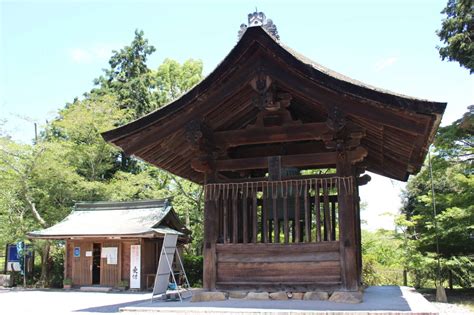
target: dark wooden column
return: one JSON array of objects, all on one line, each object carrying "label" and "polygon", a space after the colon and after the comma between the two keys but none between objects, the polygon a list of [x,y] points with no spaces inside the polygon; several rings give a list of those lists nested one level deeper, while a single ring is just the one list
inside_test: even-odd
[{"label": "dark wooden column", "polygon": [[[217,206],[214,200],[205,201],[204,214],[204,247],[203,252],[204,258],[203,265],[203,286],[205,290],[216,290],[216,271],[217,267],[216,252],[216,245],[218,234],[219,215]],[[205,179],[205,184],[209,182],[211,176],[206,174]]]},{"label": "dark wooden column", "polygon": [[361,229],[360,208],[360,204],[359,187],[356,183],[355,186],[355,191],[356,195],[354,199],[355,205],[355,219],[356,239],[357,243],[356,244],[357,252],[356,250],[357,258],[357,269],[358,283],[361,284],[362,282],[362,258],[361,235]]},{"label": "dark wooden column", "polygon": [[[338,196],[339,212],[340,253],[341,255],[341,277],[343,289],[351,291],[358,290],[359,286],[358,276],[357,243],[356,220],[355,198],[357,198],[354,186],[346,185],[347,189],[345,189],[344,185],[341,185]],[[355,175],[355,170],[345,150],[338,153],[336,167],[337,175],[342,177],[353,176]],[[355,185],[355,180],[353,182]]]}]

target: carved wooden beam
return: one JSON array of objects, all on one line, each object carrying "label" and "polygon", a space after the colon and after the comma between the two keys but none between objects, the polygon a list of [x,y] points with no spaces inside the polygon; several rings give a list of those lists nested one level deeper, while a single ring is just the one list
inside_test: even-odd
[{"label": "carved wooden beam", "polygon": [[217,150],[213,143],[212,136],[212,130],[202,121],[198,120],[194,120],[186,125],[186,139],[190,146],[191,150],[197,157],[191,161],[191,166],[195,171],[208,174],[212,173],[214,170],[214,161],[217,155]]},{"label": "carved wooden beam", "polygon": [[330,130],[326,123],[307,123],[307,124],[284,126],[262,127],[257,127],[246,129],[226,131],[216,132],[213,134],[214,144],[218,147],[233,147],[242,145],[246,145],[268,143],[274,143],[300,141],[313,140],[322,140],[323,136],[330,137],[326,135]]},{"label": "carved wooden beam", "polygon": [[290,142],[284,143],[280,142],[271,144],[261,145],[257,145],[241,146],[232,148],[228,150],[229,157],[236,158],[258,157],[261,156],[278,156],[287,155],[304,154],[313,153],[326,152],[324,145],[321,141],[317,141],[294,142]]},{"label": "carved wooden beam", "polygon": [[366,136],[366,130],[357,125],[352,122],[345,120],[340,112],[336,108],[335,113],[331,114],[326,122],[331,130],[332,132],[333,138],[323,139],[325,145],[328,150],[338,150],[336,151],[349,150],[358,147],[362,138]]},{"label": "carved wooden beam", "polygon": [[185,134],[187,142],[189,143],[192,150],[200,151],[209,153],[215,150],[212,139],[212,130],[208,127],[206,123],[200,120],[193,120],[186,125],[186,132]]},{"label": "carved wooden beam", "polygon": [[346,125],[347,121],[346,120],[345,114],[336,106],[335,106],[330,110],[328,112],[328,117],[326,123],[332,132],[337,133],[343,129]]},{"label": "carved wooden beam", "polygon": [[[281,156],[281,167],[319,167],[335,165],[339,152],[326,152],[324,153],[298,154],[296,155],[285,155]],[[252,158],[242,158],[238,159],[216,160],[215,163],[215,169],[218,171],[231,171],[255,169],[264,169],[268,168],[268,157],[256,157]],[[359,147],[354,150],[346,152],[349,161],[354,164],[364,159],[367,155],[367,151],[364,147]]]},{"label": "carved wooden beam", "polygon": [[366,185],[371,179],[370,175],[366,174],[362,176],[357,178],[356,181],[357,179],[357,184],[360,186]]},{"label": "carved wooden beam", "polygon": [[212,158],[208,156],[203,155],[196,158],[191,161],[191,167],[196,171],[202,173],[206,173],[208,174],[213,172],[214,168],[214,162]]}]

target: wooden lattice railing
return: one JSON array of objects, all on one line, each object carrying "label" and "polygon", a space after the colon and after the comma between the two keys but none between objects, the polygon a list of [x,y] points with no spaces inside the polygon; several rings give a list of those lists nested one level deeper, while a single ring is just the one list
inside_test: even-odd
[{"label": "wooden lattice railing", "polygon": [[205,185],[205,195],[206,201],[214,201],[218,212],[218,243],[290,243],[334,241],[338,239],[338,193],[343,189],[349,194],[353,193],[354,177],[327,176],[319,178],[309,178],[274,181],[261,181],[234,183],[218,183]]}]

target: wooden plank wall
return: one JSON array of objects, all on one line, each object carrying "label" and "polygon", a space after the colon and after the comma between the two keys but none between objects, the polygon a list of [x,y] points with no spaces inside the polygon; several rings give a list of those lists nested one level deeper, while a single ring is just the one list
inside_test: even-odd
[{"label": "wooden plank wall", "polygon": [[[141,287],[145,290],[147,274],[155,275],[162,244],[162,239],[145,240],[146,239],[113,240],[95,239],[93,240],[68,240],[66,243],[65,275],[73,280],[73,285],[80,286],[92,285],[92,273],[91,269],[92,263],[92,257],[85,257],[85,251],[92,251],[93,243],[100,243],[102,248],[107,247],[118,247],[118,257],[116,265],[107,264],[107,258],[101,258],[101,272],[100,285],[114,287],[118,285],[120,280],[130,280],[130,245],[142,245],[141,254],[141,263],[142,267],[141,274]],[[73,253],[74,247],[81,247],[81,256],[77,258],[73,257]],[[151,283],[154,278],[150,278]]]},{"label": "wooden plank wall", "polygon": [[280,244],[217,244],[216,248],[217,256],[217,288],[240,287],[250,287],[255,288],[273,286],[283,287],[288,286],[319,286],[339,286],[341,282],[340,272],[341,273],[339,246],[338,240],[320,243]]},{"label": "wooden plank wall", "polygon": [[[86,251],[92,251],[92,243],[88,241],[87,242],[73,241],[70,254],[72,258],[72,279],[73,285],[92,285],[92,257],[86,257],[85,254]],[[80,247],[80,257],[74,257],[73,253],[74,247]]]},{"label": "wooden plank wall", "polygon": [[118,249],[117,264],[107,264],[107,258],[101,258],[101,265],[100,284],[103,286],[113,286],[111,287],[117,286],[120,278],[121,268],[121,242],[115,241],[106,241],[101,243],[102,249],[105,247],[117,247]]},{"label": "wooden plank wall", "polygon": [[65,246],[65,267],[65,273],[64,277],[72,279],[72,261],[73,251],[72,242],[67,240],[66,239]]},{"label": "wooden plank wall", "polygon": [[141,285],[142,289],[148,289],[146,287],[147,275],[149,275],[149,284],[152,285],[154,281],[151,281],[156,273],[158,265],[158,262],[162,244],[162,240],[153,239],[153,240],[148,239],[144,239],[142,245],[142,251],[141,256],[142,262],[141,281]]}]

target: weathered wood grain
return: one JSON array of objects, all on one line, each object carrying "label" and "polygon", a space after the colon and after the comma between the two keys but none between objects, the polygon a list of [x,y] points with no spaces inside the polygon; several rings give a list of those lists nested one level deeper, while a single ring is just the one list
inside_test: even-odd
[{"label": "weathered wood grain", "polygon": [[259,284],[268,283],[278,283],[327,282],[336,283],[340,282],[340,259],[338,242],[329,242],[325,243],[268,244],[217,244],[216,248],[217,258],[217,283],[225,283],[242,282]]}]

